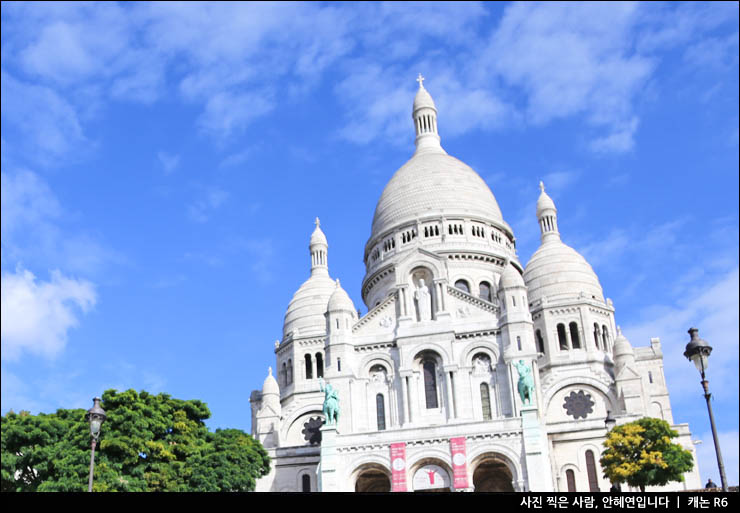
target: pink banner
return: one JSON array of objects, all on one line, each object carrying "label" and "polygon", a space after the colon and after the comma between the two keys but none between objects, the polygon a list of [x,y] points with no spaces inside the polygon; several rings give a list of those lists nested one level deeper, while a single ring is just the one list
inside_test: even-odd
[{"label": "pink banner", "polygon": [[461,489],[468,488],[468,481],[467,462],[465,437],[450,438],[450,443],[453,467],[454,489]]},{"label": "pink banner", "polygon": [[406,467],[405,442],[390,444],[392,477],[392,492],[407,492]]}]

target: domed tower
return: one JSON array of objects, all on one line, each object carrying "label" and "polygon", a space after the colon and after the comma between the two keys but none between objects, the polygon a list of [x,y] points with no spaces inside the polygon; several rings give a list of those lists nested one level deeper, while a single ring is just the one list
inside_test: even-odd
[{"label": "domed tower", "polygon": [[341,361],[345,362],[345,371],[350,368],[351,359],[354,353],[352,345],[352,328],[357,320],[357,312],[351,299],[347,293],[341,286],[339,279],[337,279],[335,289],[329,300],[326,312],[327,336],[325,349],[327,372],[327,376],[336,376],[342,372]]},{"label": "domed tower", "polygon": [[[383,191],[375,209],[370,236],[365,248],[366,273],[362,286],[362,298],[369,309],[373,309],[391,296],[397,297],[398,323],[430,322],[463,316],[481,309],[493,313],[497,306],[495,286],[507,260],[517,269],[523,270],[516,255],[514,233],[504,220],[496,199],[483,179],[470,167],[448,154],[441,146],[435,102],[423,84],[423,77],[419,76],[419,87],[413,104],[412,117],[414,122],[416,150],[413,155],[391,178]],[[423,297],[420,304],[419,289]]]},{"label": "domed tower", "polygon": [[545,370],[553,366],[590,361],[604,362],[605,358],[611,364],[611,343],[614,330],[614,310],[610,300],[605,301],[599,280],[588,262],[576,251],[562,242],[559,231],[555,203],[545,191],[544,183],[540,182],[540,195],[537,202],[537,216],[541,232],[541,244],[526,266],[523,277],[527,287],[530,310],[534,323],[536,347],[541,356],[541,368]]},{"label": "domed tower", "polygon": [[294,393],[318,390],[318,378],[324,374],[324,339],[327,333],[325,314],[329,300],[336,288],[336,283],[330,276],[328,270],[328,242],[317,217],[315,222],[316,226],[311,236],[309,245],[310,261],[310,276],[299,288],[294,295],[285,314],[282,340],[276,349],[282,399]]},{"label": "domed tower", "polygon": [[280,418],[282,413],[281,409],[279,385],[272,374],[271,366],[268,370],[268,375],[263,384],[261,394],[254,394],[251,399],[252,405],[253,417],[252,421],[254,426],[253,432],[258,440],[266,447],[275,447],[279,445]]}]

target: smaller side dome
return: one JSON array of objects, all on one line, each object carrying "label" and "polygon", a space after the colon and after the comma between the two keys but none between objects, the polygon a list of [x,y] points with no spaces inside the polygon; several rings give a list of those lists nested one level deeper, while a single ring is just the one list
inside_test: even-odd
[{"label": "smaller side dome", "polygon": [[619,364],[622,362],[629,362],[634,363],[635,357],[633,348],[631,344],[623,334],[619,325],[617,328],[617,334],[614,341],[613,348],[613,354],[615,362]]},{"label": "smaller side dome", "polygon": [[268,374],[263,384],[262,391],[263,396],[271,394],[279,395],[279,388],[278,384],[276,380],[272,374],[272,369],[273,368],[269,367]]},{"label": "smaller side dome", "polygon": [[525,284],[522,276],[518,270],[509,262],[506,266],[504,272],[503,272],[499,281],[499,289],[507,289],[516,287],[520,287],[524,288]]},{"label": "smaller side dome", "polygon": [[345,290],[341,286],[338,278],[336,281],[336,288],[329,299],[327,311],[331,312],[336,311],[349,311],[353,313],[355,312],[354,304]]}]

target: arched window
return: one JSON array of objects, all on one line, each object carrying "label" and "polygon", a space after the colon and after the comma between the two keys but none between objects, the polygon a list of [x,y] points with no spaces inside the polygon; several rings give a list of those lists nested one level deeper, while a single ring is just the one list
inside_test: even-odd
[{"label": "arched window", "polygon": [[587,450],[585,454],[586,458],[587,476],[588,474],[589,488],[590,492],[599,492],[598,480],[596,468],[594,455],[591,450]]},{"label": "arched window", "polygon": [[490,283],[484,281],[479,284],[479,297],[484,300],[491,302],[492,298],[491,293],[491,288]]},{"label": "arched window", "polygon": [[521,337],[517,336],[517,348],[520,352],[522,349]]},{"label": "arched window", "polygon": [[594,333],[593,331],[595,345],[597,349],[600,349],[599,336],[599,327],[597,323],[594,323]]},{"label": "arched window", "polygon": [[284,385],[288,385],[287,376],[287,366],[286,362],[283,362],[282,366],[281,375],[281,380]]},{"label": "arched window", "polygon": [[287,383],[290,384],[293,382],[293,372],[292,359],[288,359],[287,376]]},{"label": "arched window", "polygon": [[536,336],[538,352],[545,354],[545,346],[543,338],[540,329],[536,330]]},{"label": "arched window", "polygon": [[316,372],[317,378],[319,378],[323,377],[324,369],[323,362],[323,358],[321,353],[316,353],[315,358],[316,356]]},{"label": "arched window", "polygon": [[557,324],[557,330],[559,345],[560,350],[568,350],[568,346],[565,326],[562,324]]},{"label": "arched window", "polygon": [[377,393],[376,397],[377,427],[379,431],[386,430],[385,411],[384,398],[383,394]]},{"label": "arched window", "polygon": [[482,411],[484,420],[491,420],[492,418],[490,397],[490,393],[489,386],[485,383],[481,383],[480,388]]},{"label": "arched window", "polygon": [[602,339],[604,350],[604,351],[608,351],[609,349],[609,333],[606,325],[602,325]]},{"label": "arched window", "polygon": [[576,492],[575,475],[573,469],[568,469],[570,470],[566,470],[566,476],[568,492]]},{"label": "arched window", "polygon": [[305,473],[302,477],[302,492],[306,493],[311,492],[311,482],[310,475],[306,474]]},{"label": "arched window", "polygon": [[572,322],[569,324],[572,346],[575,349],[581,347],[579,336],[579,331],[578,326],[576,322]]},{"label": "arched window", "polygon": [[460,279],[462,280],[457,280],[455,283],[455,287],[467,293],[470,293],[470,289],[469,286],[468,281]]},{"label": "arched window", "polygon": [[311,379],[313,378],[312,367],[311,355],[310,354],[306,354],[304,358],[305,358],[305,371],[306,379]]},{"label": "arched window", "polygon": [[437,394],[436,373],[436,366],[434,361],[430,360],[426,360],[423,364],[424,384],[426,403],[426,409],[438,408]]}]

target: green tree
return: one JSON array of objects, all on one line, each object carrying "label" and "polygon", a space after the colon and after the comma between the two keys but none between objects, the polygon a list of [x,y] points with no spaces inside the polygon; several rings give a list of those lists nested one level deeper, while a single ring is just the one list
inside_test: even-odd
[{"label": "green tree", "polygon": [[638,487],[644,492],[646,486],[661,486],[673,481],[684,481],[683,473],[693,469],[693,458],[691,452],[676,443],[672,443],[671,439],[679,436],[666,421],[654,418],[643,418],[636,421],[613,427],[604,443],[605,450],[602,454],[600,463],[606,477],[613,483],[626,483],[631,486]]},{"label": "green tree", "polygon": [[[153,395],[146,392],[108,390],[103,395],[102,405],[107,415],[96,451],[94,491],[253,491],[257,479],[269,472],[270,460],[263,447],[249,435],[237,429],[218,430],[214,433],[209,432],[203,421],[211,415],[208,407],[202,401],[175,399],[166,394]],[[86,491],[89,468],[90,448],[89,426],[85,418],[85,409],[60,409],[54,414],[29,415],[26,411],[19,414],[11,412],[2,417],[2,478],[1,491]]]}]

